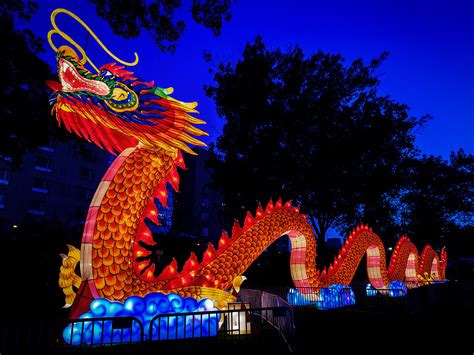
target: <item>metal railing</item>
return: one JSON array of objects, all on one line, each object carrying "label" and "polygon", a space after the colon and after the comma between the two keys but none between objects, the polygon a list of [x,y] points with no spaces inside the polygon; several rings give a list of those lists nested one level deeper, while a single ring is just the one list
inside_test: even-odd
[{"label": "metal railing", "polygon": [[68,324],[62,333],[64,341],[71,345],[78,345],[82,346],[99,345],[126,344],[145,341],[144,332],[144,327],[140,319],[132,316],[126,316],[124,317],[104,317],[89,319],[72,319],[67,321]]},{"label": "metal railing", "polygon": [[354,293],[350,287],[332,288],[306,287],[299,287],[298,289],[289,287],[281,287],[277,288],[267,289],[268,293],[274,294],[284,299],[287,303],[293,307],[306,306],[312,306],[321,309],[339,308],[353,305],[356,302]]},{"label": "metal railing", "polygon": [[[290,304],[283,298],[275,294],[259,290],[247,289],[241,289],[239,295],[240,299],[244,302],[254,305],[258,307],[283,308],[288,315],[287,317],[274,317],[272,312],[271,317],[267,317],[264,319],[277,330],[280,332],[280,335],[287,345],[289,350],[293,351],[295,347],[295,330],[293,310]],[[266,313],[265,316],[269,316]]]},{"label": "metal railing", "polygon": [[401,288],[397,289],[392,288],[380,289],[367,288],[365,283],[357,283],[345,288],[334,289],[326,288],[299,288],[296,290],[289,287],[284,287],[267,289],[267,291],[289,301],[292,307],[307,306],[314,307],[323,310],[335,308],[346,309],[354,309],[384,313],[404,312],[409,313],[416,313],[431,304],[435,303],[449,295],[450,283],[435,283],[427,285],[411,285],[406,289]]},{"label": "metal railing", "polygon": [[[181,313],[173,315],[165,314],[157,314],[150,322],[148,337],[149,340],[165,340],[188,339],[211,337],[215,336],[221,339],[228,338],[233,340],[235,335],[241,336],[259,334],[259,338],[267,336],[279,335],[283,328],[282,318],[293,327],[291,309],[280,307],[246,308],[241,306],[239,309],[222,310],[214,311]],[[233,305],[241,305],[243,304],[237,303]]]},{"label": "metal railing", "polygon": [[0,327],[0,350],[1,354],[26,353],[36,353],[61,354],[73,352],[77,349],[92,350],[99,347],[108,352],[120,353],[121,345],[132,346],[137,349],[157,350],[169,346],[179,349],[197,343],[200,347],[208,344],[261,345],[278,347],[289,345],[292,340],[287,330],[293,331],[294,327],[291,307],[264,307],[256,308],[244,307],[240,305],[240,309],[235,309],[174,314],[159,314],[150,321],[144,324],[136,317],[109,317],[89,319],[57,320],[34,321],[30,319],[11,322],[3,321]]}]

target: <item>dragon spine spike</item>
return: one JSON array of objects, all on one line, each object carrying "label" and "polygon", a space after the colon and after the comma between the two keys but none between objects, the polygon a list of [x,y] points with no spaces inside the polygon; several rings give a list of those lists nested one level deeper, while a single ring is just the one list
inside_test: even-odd
[{"label": "dragon spine spike", "polygon": [[162,205],[166,208],[167,208],[167,204],[168,192],[166,186],[166,182],[164,181],[158,186],[156,196]]},{"label": "dragon spine spike", "polygon": [[292,206],[292,200],[288,200],[284,205],[285,208],[290,209]]},{"label": "dragon spine spike", "polygon": [[203,255],[202,263],[200,263],[204,266],[206,265],[215,258],[216,254],[216,251],[214,246],[210,241],[206,250]]},{"label": "dragon spine spike", "polygon": [[150,219],[153,223],[158,224],[159,224],[158,217],[158,215],[155,203],[155,198],[153,197],[151,197],[144,212],[144,216]]},{"label": "dragon spine spike", "polygon": [[242,233],[242,229],[240,225],[238,220],[236,219],[234,219],[234,223],[232,229],[231,236],[232,234],[232,239],[235,239],[239,237]]},{"label": "dragon spine spike", "polygon": [[180,179],[176,166],[172,169],[168,182],[169,181],[174,191],[177,192],[179,191],[179,187]]},{"label": "dragon spine spike", "polygon": [[178,151],[178,156],[176,160],[175,161],[176,166],[177,166],[184,170],[187,170],[187,168],[185,164],[184,159],[182,155],[181,151]]},{"label": "dragon spine spike", "polygon": [[164,269],[158,278],[173,278],[177,276],[177,262],[175,258],[173,258],[170,264],[164,268]]},{"label": "dragon spine spike", "polygon": [[223,250],[228,246],[229,242],[230,241],[228,236],[226,232],[224,231],[223,231],[220,240],[219,238],[218,247],[218,251],[222,251]]},{"label": "dragon spine spike", "polygon": [[265,212],[262,207],[260,203],[259,202],[256,212],[256,218],[262,218],[265,214]]},{"label": "dragon spine spike", "polygon": [[190,256],[185,263],[183,267],[182,273],[188,273],[195,269],[198,264],[199,266],[199,263],[196,254],[193,252],[192,251]]},{"label": "dragon spine spike", "polygon": [[244,224],[243,229],[245,230],[249,228],[251,226],[254,219],[250,211],[247,211],[246,217],[244,221]]},{"label": "dragon spine spike", "polygon": [[275,208],[282,208],[282,201],[281,197],[280,197],[275,205]]},{"label": "dragon spine spike", "polygon": [[274,207],[272,199],[270,199],[265,209],[266,212],[269,213],[274,209]]}]

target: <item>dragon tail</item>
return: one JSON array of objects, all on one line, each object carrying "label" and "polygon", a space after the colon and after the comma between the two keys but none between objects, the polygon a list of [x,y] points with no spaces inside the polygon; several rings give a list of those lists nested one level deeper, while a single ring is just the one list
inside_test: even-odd
[{"label": "dragon tail", "polygon": [[76,291],[80,287],[82,280],[80,276],[75,273],[75,269],[80,260],[80,250],[69,244],[67,246],[69,250],[67,255],[63,254],[60,254],[62,258],[62,264],[60,268],[59,279],[59,284],[65,296],[65,304],[64,308],[68,308],[72,305],[74,300],[76,296]]}]

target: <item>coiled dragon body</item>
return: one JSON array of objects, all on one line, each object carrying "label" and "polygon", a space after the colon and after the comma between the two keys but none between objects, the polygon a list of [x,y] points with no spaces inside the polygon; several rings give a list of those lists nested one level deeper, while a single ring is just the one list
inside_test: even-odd
[{"label": "coiled dragon body", "polygon": [[416,247],[405,237],[400,239],[395,249],[387,271],[384,245],[378,236],[365,226],[358,227],[347,239],[335,261],[329,268],[322,271],[316,269],[316,240],[311,227],[304,215],[289,202],[269,202],[265,209],[259,206],[255,214],[248,213],[242,227],[236,222],[230,236],[224,232],[216,248],[210,243],[200,260],[193,252],[180,270],[175,259],[160,272],[142,258],[150,253],[142,245],[155,243],[145,223],[145,217],[156,221],[155,199],[166,205],[168,183],[177,191],[179,183],[178,167],[185,168],[181,152],[194,153],[188,145],[205,145],[194,137],[207,134],[194,126],[205,122],[194,117],[196,104],[179,102],[171,97],[172,89],[162,89],[149,82],[136,78],[133,73],[116,64],[104,65],[96,75],[90,72],[70,47],[64,46],[57,49],[59,83],[49,81],[49,85],[54,91],[51,102],[59,124],[83,138],[113,153],[120,152],[102,179],[90,205],[83,235],[80,256],[81,282],[72,272],[77,261],[77,250],[72,249],[63,264],[60,283],[66,294],[66,304],[72,304],[75,296],[72,286],[81,283],[74,316],[86,309],[92,299],[101,297],[120,302],[133,295],[143,296],[151,292],[175,293],[200,299],[205,297],[226,302],[235,298],[227,291],[233,283],[270,244],[283,235],[289,235],[292,247],[290,265],[292,277],[297,288],[325,287],[335,283],[349,285],[363,255],[367,254],[367,268],[370,281],[375,288],[385,288],[391,280],[417,281],[418,275],[427,273],[437,280],[443,280],[447,257],[444,248],[440,256],[428,245],[419,257]]}]

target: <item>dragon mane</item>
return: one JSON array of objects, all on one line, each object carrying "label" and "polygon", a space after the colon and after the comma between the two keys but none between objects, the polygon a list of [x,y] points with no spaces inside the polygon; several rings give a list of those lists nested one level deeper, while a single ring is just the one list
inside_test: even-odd
[{"label": "dragon mane", "polygon": [[57,52],[59,83],[50,81],[47,83],[54,91],[50,101],[59,123],[64,125],[66,129],[114,154],[139,143],[152,148],[161,148],[169,151],[182,150],[191,154],[196,154],[186,145],[206,146],[203,142],[191,136],[202,136],[208,134],[192,125],[206,123],[190,115],[190,113],[196,113],[197,102],[187,103],[176,100],[169,96],[173,92],[172,88],[164,89],[154,86],[154,82],[149,82],[136,78],[133,73],[114,63],[104,65],[98,74],[93,74],[82,65],[73,49],[64,45]]}]

